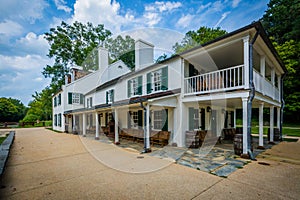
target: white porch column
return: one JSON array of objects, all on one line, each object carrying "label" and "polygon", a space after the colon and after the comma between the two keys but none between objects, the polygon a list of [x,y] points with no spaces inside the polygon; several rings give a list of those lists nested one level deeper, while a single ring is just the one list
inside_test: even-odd
[{"label": "white porch column", "polygon": [[260,103],[259,108],[259,147],[263,147],[264,146],[263,139],[263,113],[264,103]]},{"label": "white porch column", "polygon": [[277,107],[277,124],[276,124],[278,129],[280,129],[280,107]]},{"label": "white porch column", "polygon": [[96,111],[95,116],[95,120],[96,128],[95,139],[98,140],[99,140],[99,123],[98,114]]},{"label": "white porch column", "polygon": [[146,151],[150,149],[150,107],[149,102],[146,107],[146,133],[145,138],[146,136],[145,140],[146,138],[146,149],[145,149]]},{"label": "white porch column", "polygon": [[278,102],[281,102],[281,75],[278,75],[277,77],[277,81],[278,85],[277,86],[279,93],[278,99],[276,99],[280,101]]},{"label": "white porch column", "polygon": [[233,127],[236,128],[236,109],[234,109],[234,117],[233,115],[234,119],[234,122]]},{"label": "white porch column", "polygon": [[274,140],[274,106],[271,106],[270,109],[270,142],[273,142]]},{"label": "white porch column", "polygon": [[119,123],[118,114],[118,110],[116,109],[114,109],[114,113],[115,127],[115,142],[113,142],[117,145],[120,144],[119,141]]},{"label": "white porch column", "polygon": [[87,136],[86,135],[86,113],[84,113],[82,114],[83,118],[83,137]]},{"label": "white porch column", "polygon": [[274,87],[275,84],[275,69],[273,68],[271,68],[271,82]]},{"label": "white porch column", "polygon": [[72,116],[73,122],[72,130],[74,134],[76,131],[76,116],[75,114]]},{"label": "white porch column", "polygon": [[246,88],[249,88],[249,36],[247,36],[243,38],[243,45],[244,43],[243,47],[244,51],[243,50],[244,54],[244,75],[245,79],[244,81]]},{"label": "white porch column", "polygon": [[247,109],[247,104],[248,98],[242,98],[243,115],[243,154],[247,154],[248,145],[247,140],[247,120],[248,116]]},{"label": "white porch column", "polygon": [[260,73],[265,79],[265,56],[261,56],[260,59]]}]

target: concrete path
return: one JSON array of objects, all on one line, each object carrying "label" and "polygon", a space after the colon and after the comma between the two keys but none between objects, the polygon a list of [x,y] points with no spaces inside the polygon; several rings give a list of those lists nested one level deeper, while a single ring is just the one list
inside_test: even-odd
[{"label": "concrete path", "polygon": [[[203,172],[176,164],[170,161],[139,154],[108,144],[78,136],[61,133],[57,133],[41,128],[17,129],[15,139],[6,170],[0,181],[0,199],[242,199],[300,199],[300,166],[298,162],[300,158],[292,155],[286,161],[284,152],[274,152],[276,159],[272,159],[272,151],[266,151],[265,158],[261,157],[257,162],[253,162],[247,165],[242,169],[236,171],[227,178],[222,178]],[[300,152],[300,142],[293,146],[298,156]],[[284,151],[283,147],[277,151]]]}]

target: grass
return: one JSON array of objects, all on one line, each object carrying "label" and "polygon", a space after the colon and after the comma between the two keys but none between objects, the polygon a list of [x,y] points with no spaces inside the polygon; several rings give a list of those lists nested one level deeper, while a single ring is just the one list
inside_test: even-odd
[{"label": "grass", "polygon": [[6,136],[4,137],[0,137],[0,145],[1,145],[3,141],[8,137]]},{"label": "grass", "polygon": [[[284,124],[282,130],[283,135],[292,136],[300,137],[300,125],[296,124]],[[252,123],[252,125],[251,130],[252,134],[259,134],[259,128],[257,123]],[[264,125],[263,130],[264,135],[266,135],[268,134],[268,130],[269,126],[265,126]],[[243,126],[241,124],[237,125],[239,127]]]}]

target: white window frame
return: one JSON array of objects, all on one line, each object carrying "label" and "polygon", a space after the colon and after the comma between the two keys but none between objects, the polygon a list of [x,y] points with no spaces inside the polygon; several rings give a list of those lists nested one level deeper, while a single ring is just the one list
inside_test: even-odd
[{"label": "white window frame", "polygon": [[72,93],[72,104],[80,104],[80,94],[78,93]]},{"label": "white window frame", "polygon": [[161,130],[163,128],[162,119],[162,110],[154,110],[153,113],[153,129],[157,130]]},{"label": "white window frame", "polygon": [[134,128],[138,127],[138,111],[132,111],[131,113],[132,125]]},{"label": "white window frame", "polygon": [[113,103],[112,95],[113,91],[113,89],[109,90],[108,89],[108,93],[107,102],[109,103]]},{"label": "white window frame", "polygon": [[[193,109],[195,110],[193,118],[194,125],[194,129],[199,130],[201,126],[200,123],[201,123],[201,119],[200,110],[198,109]],[[197,120],[198,125],[196,128],[195,124]],[[197,116],[198,114],[198,118]]]},{"label": "white window frame", "polygon": [[160,68],[159,70],[153,71],[151,75],[153,76],[151,76],[152,78],[152,92],[157,92],[163,90],[161,89],[162,85],[162,71]]},{"label": "white window frame", "polygon": [[91,104],[93,104],[92,99],[92,97],[88,97],[90,98],[87,98],[87,108],[92,108],[93,105]]}]

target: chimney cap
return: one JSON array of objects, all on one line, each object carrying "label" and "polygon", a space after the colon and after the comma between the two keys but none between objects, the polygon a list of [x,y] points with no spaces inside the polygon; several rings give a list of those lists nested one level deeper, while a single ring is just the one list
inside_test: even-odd
[{"label": "chimney cap", "polygon": [[154,45],[141,39],[138,39],[134,42],[136,43],[140,42],[152,47],[154,47]]}]

